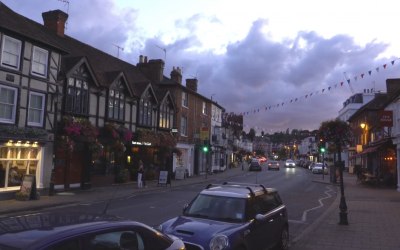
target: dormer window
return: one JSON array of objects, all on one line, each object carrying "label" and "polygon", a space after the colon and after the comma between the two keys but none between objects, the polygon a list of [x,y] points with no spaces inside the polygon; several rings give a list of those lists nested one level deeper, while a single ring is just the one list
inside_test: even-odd
[{"label": "dormer window", "polygon": [[89,92],[88,77],[85,69],[86,69],[84,65],[81,65],[74,73],[71,77],[68,78],[66,96],[65,111],[73,114],[74,115],[88,115],[89,109],[88,110],[89,104]]},{"label": "dormer window", "polygon": [[174,117],[174,111],[172,108],[171,102],[169,100],[165,100],[167,101],[163,102],[160,108],[159,127],[162,128],[168,129],[172,129],[173,125]]},{"label": "dormer window", "polygon": [[121,79],[112,87],[109,91],[108,106],[108,118],[116,120],[123,120],[124,118],[125,106],[125,101],[124,88]]},{"label": "dormer window", "polygon": [[151,126],[152,124],[153,104],[151,95],[147,92],[140,100],[139,107],[139,124],[143,126]]}]

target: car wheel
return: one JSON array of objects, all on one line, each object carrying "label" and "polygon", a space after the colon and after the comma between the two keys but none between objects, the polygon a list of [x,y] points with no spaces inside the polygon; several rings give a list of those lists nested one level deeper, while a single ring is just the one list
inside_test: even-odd
[{"label": "car wheel", "polygon": [[277,249],[284,250],[290,249],[289,248],[289,235],[288,228],[286,225],[282,230],[281,232],[280,239],[277,246]]}]

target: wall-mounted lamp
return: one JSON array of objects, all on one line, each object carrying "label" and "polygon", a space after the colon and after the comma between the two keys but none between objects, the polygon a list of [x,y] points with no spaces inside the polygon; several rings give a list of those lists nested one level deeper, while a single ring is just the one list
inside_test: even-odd
[{"label": "wall-mounted lamp", "polygon": [[366,122],[365,124],[364,122],[360,124],[360,127],[363,129],[367,128],[366,127]]}]

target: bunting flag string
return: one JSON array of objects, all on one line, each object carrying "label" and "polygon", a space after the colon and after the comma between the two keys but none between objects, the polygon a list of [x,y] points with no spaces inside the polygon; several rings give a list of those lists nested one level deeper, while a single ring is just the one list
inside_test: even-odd
[{"label": "bunting flag string", "polygon": [[[319,90],[315,91],[300,97],[292,98],[287,101],[280,103],[272,105],[267,105],[266,104],[264,110],[267,111],[272,109],[273,108],[283,107],[285,103],[295,103],[299,101],[304,98],[304,99],[308,99],[319,94]],[[246,111],[239,113],[239,114],[244,116],[252,114],[259,113],[260,112],[260,108],[256,108],[252,111]],[[327,86],[329,87],[321,89],[321,94],[327,93],[332,90],[332,86]],[[354,76],[353,77],[354,81],[357,81],[359,78],[364,79],[365,73],[361,73],[361,74]],[[376,67],[375,69],[376,73],[380,73],[380,68],[387,69],[387,62],[380,67]],[[400,59],[400,58],[396,58],[395,60],[390,61],[390,63],[393,67],[396,61]],[[368,76],[371,76],[373,71],[371,70],[367,70]],[[344,83],[343,81],[339,82],[340,87],[343,87]],[[346,80],[349,85],[351,84],[351,79],[350,78]],[[336,82],[333,86],[336,89],[338,85]]]}]

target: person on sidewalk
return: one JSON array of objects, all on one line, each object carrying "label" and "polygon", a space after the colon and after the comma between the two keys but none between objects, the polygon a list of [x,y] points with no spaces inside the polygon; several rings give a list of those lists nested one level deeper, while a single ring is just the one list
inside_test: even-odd
[{"label": "person on sidewalk", "polygon": [[139,160],[139,166],[138,170],[137,177],[138,188],[142,188],[143,186],[143,182],[144,168],[142,160]]}]

